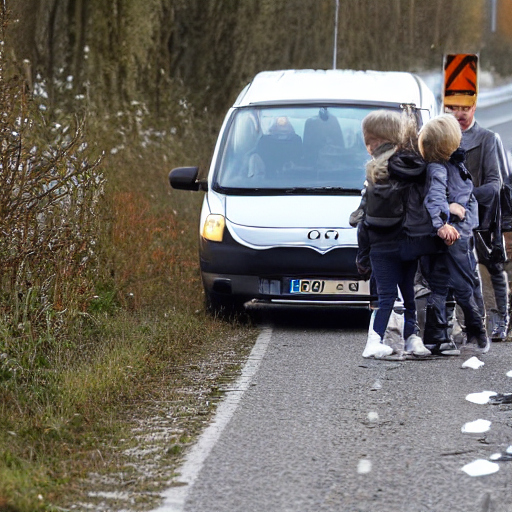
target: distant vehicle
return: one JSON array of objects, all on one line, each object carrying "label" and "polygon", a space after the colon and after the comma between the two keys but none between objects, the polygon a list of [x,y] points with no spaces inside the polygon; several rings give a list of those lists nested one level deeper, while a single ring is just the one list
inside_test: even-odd
[{"label": "distant vehicle", "polygon": [[356,230],[349,225],[349,215],[358,207],[365,177],[365,163],[369,158],[361,132],[361,121],[371,110],[412,108],[420,125],[438,112],[438,106],[433,93],[419,77],[409,73],[341,70],[286,70],[261,72],[242,91],[224,119],[206,181],[198,180],[199,170],[196,166],[173,169],[168,177],[174,189],[206,191],[200,218],[199,261],[208,309],[216,311],[241,305],[248,301],[301,305],[337,305],[369,308],[372,298],[368,282],[360,278],[355,263],[357,244]]}]

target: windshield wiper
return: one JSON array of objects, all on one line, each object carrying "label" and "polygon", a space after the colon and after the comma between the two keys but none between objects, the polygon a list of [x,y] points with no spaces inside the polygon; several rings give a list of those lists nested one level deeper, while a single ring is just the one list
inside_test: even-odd
[{"label": "windshield wiper", "polygon": [[275,195],[345,195],[361,195],[361,189],[357,188],[331,187],[333,186],[319,187],[306,187],[276,188],[256,187],[252,188],[230,187],[219,186],[218,184],[214,184],[212,189],[218,192],[229,195],[243,195],[252,196]]},{"label": "windshield wiper", "polygon": [[287,194],[315,194],[319,193],[330,194],[337,194],[342,193],[352,195],[360,195],[362,189],[353,188],[349,188],[334,186],[321,186],[319,187],[292,187],[283,191]]}]

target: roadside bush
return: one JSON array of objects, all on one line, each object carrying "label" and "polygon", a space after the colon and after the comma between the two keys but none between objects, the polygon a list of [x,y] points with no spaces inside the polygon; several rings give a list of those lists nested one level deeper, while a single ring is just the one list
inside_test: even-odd
[{"label": "roadside bush", "polygon": [[96,242],[99,226],[97,211],[103,188],[103,179],[99,169],[100,158],[95,158],[85,140],[83,122],[76,119],[71,123],[64,115],[59,122],[54,113],[50,115],[44,104],[33,99],[22,76],[9,69],[2,53],[0,53],[0,177],[2,185],[0,192],[0,378],[28,378],[34,369],[50,367],[52,358],[59,352],[55,344],[70,343],[72,332],[91,297],[95,272]]},{"label": "roadside bush", "polygon": [[[148,404],[161,403],[164,411],[186,381],[188,368],[219,352],[219,372],[249,346],[250,330],[211,319],[203,311],[197,249],[197,227],[201,195],[171,190],[167,178],[170,169],[183,164],[207,166],[217,132],[216,121],[206,112],[197,112],[187,103],[184,89],[170,90],[169,104],[174,104],[167,117],[156,120],[143,102],[131,102],[123,112],[105,112],[72,90],[73,77],[55,76],[51,96],[42,77],[36,77],[33,90],[29,90],[21,67],[6,62],[0,45],[0,230],[0,504],[0,511],[34,512],[58,510],[52,505],[74,502],[83,489],[81,484],[88,474],[119,470],[123,457],[118,448],[122,440],[132,437],[133,422],[142,418]],[[204,375],[208,387],[210,375]]]}]

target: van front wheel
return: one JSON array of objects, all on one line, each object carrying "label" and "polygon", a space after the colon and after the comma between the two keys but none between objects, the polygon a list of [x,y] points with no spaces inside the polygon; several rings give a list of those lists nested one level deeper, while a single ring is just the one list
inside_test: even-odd
[{"label": "van front wheel", "polygon": [[212,292],[205,291],[205,309],[209,315],[225,320],[230,320],[228,321],[239,319],[245,312],[244,303],[241,299],[237,299],[229,295],[220,294]]}]

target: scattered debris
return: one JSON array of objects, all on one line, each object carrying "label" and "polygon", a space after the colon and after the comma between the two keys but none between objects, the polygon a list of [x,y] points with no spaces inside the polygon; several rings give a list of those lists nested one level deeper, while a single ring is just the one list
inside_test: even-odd
[{"label": "scattered debris", "polygon": [[499,465],[496,463],[488,461],[484,459],[478,459],[470,463],[461,468],[465,473],[472,477],[489,475],[499,471]]},{"label": "scattered debris", "polygon": [[491,421],[480,419],[470,422],[466,423],[460,430],[464,433],[482,433],[486,432],[490,429]]},{"label": "scattered debris", "polygon": [[512,404],[512,393],[498,393],[494,395],[489,397],[489,402],[492,404]]},{"label": "scattered debris", "polygon": [[490,459],[494,461],[512,461],[512,453],[506,453],[504,454],[500,453],[496,453],[496,454],[491,455]]},{"label": "scattered debris", "polygon": [[484,404],[488,403],[491,396],[497,395],[497,393],[492,391],[485,391],[478,393],[474,393],[468,394],[465,399],[473,403],[480,404]]},{"label": "scattered debris", "polygon": [[462,364],[462,368],[468,368],[477,369],[483,366],[484,366],[485,363],[477,358],[478,357],[474,356],[463,363]]}]

